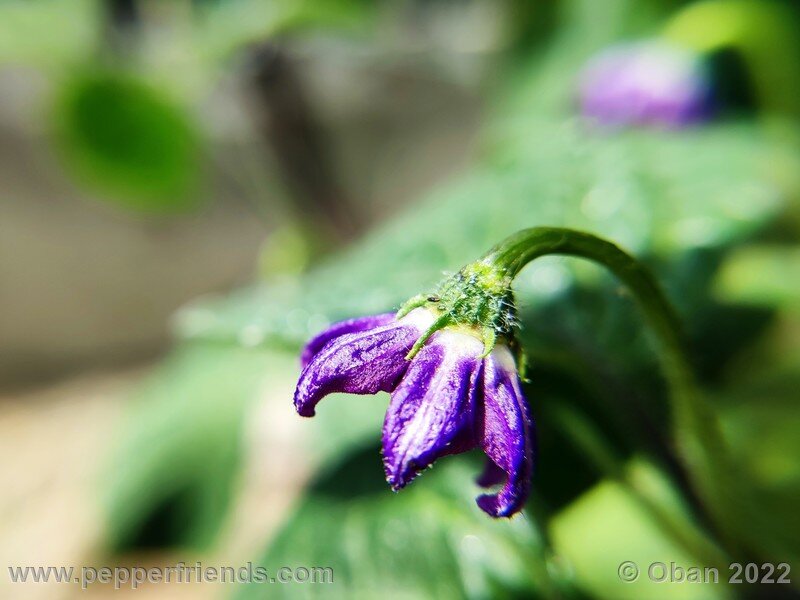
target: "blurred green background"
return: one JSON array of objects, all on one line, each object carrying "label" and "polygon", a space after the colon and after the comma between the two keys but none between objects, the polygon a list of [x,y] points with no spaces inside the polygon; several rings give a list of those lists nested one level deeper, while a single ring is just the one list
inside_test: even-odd
[{"label": "blurred green background", "polygon": [[[0,552],[2,597],[295,598],[800,598],[800,14],[791,0],[0,0]],[[327,398],[313,421],[297,418],[291,402],[301,344],[328,324],[342,318],[391,310],[522,226],[568,226],[606,236],[649,264],[678,309],[703,394],[720,420],[742,494],[708,501],[689,483],[687,459],[677,441],[653,340],[621,285],[596,266],[565,258],[542,258],[516,280],[530,380],[525,390],[538,426],[539,452],[530,505],[513,520],[492,521],[475,506],[478,453],[446,458],[399,495],[389,492],[380,463],[379,436],[388,396]],[[619,42],[663,39],[703,57],[721,94],[713,119],[687,127],[597,127],[581,115],[576,89],[586,60]],[[334,568],[334,584],[148,584],[136,591],[102,585],[12,584],[4,568],[10,565],[167,566],[200,560],[207,565],[321,566]],[[791,585],[621,582],[616,569],[624,561],[706,566],[710,558],[791,565]],[[720,528],[709,505],[730,506],[747,518]]]}]

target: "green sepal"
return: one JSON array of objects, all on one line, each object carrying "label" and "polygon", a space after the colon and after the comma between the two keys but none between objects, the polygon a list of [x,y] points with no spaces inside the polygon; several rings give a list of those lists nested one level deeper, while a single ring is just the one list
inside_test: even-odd
[{"label": "green sepal", "polygon": [[430,301],[429,296],[425,294],[418,294],[405,302],[396,313],[396,319],[398,320],[406,316],[414,309],[422,307]]},{"label": "green sepal", "polygon": [[492,327],[484,327],[482,331],[482,338],[484,346],[484,351],[480,358],[486,358],[493,350],[497,340],[497,334],[496,330]]},{"label": "green sepal", "polygon": [[414,357],[424,345],[427,341],[436,331],[440,330],[453,323],[451,315],[448,312],[439,316],[431,325],[417,340],[405,358],[407,360],[413,359]]}]

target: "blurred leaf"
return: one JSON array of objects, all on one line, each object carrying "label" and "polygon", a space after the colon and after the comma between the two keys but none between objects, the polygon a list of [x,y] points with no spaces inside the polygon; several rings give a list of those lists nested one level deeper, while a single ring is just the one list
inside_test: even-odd
[{"label": "blurred leaf", "polygon": [[667,24],[664,34],[667,39],[700,52],[709,53],[722,49],[736,51],[748,66],[748,80],[754,85],[761,108],[768,111],[784,112],[797,116],[800,112],[800,70],[797,59],[800,54],[800,42],[797,35],[797,27],[800,22],[800,15],[791,4],[772,0],[707,0],[692,3],[677,13]]},{"label": "blurred leaf", "polygon": [[546,115],[561,117],[574,113],[576,106],[576,79],[585,62],[595,53],[616,42],[650,36],[670,10],[662,0],[605,0],[601,3],[594,0],[559,0],[561,23],[543,55],[536,53],[524,57],[506,79],[504,94],[496,101],[493,111],[494,120],[501,120],[510,115],[514,118],[524,115],[539,117]]},{"label": "blurred leaf", "polygon": [[352,452],[354,448],[359,448],[380,438],[382,425],[388,402],[389,394],[380,393],[375,396],[359,396],[344,394],[334,394],[327,397],[319,406],[315,418],[305,422],[306,426],[311,429],[314,442],[311,449],[316,459],[324,464],[337,463],[343,456]]},{"label": "blurred leaf", "polygon": [[3,0],[0,4],[0,64],[9,63],[15,64],[26,63],[47,66],[54,66],[82,59],[92,51],[97,41],[100,17],[98,2],[91,0],[39,0],[32,2],[25,0]]},{"label": "blurred leaf", "polygon": [[728,301],[758,305],[779,306],[789,309],[800,307],[800,248],[793,246],[773,246],[757,245],[738,249],[727,259],[715,281],[715,291],[718,296]]},{"label": "blurred leaf", "polygon": [[[478,471],[465,468],[467,461],[450,461],[423,476],[423,480],[396,494],[392,494],[385,483],[378,448],[371,447],[350,456],[334,469],[322,474],[307,492],[295,513],[284,525],[265,555],[257,564],[264,566],[273,578],[281,566],[329,567],[333,569],[333,584],[303,586],[303,597],[347,598],[362,597],[443,598],[478,598],[539,597],[551,585],[541,555],[540,542],[531,523],[522,517],[510,520],[490,520],[480,511],[469,494],[477,495],[478,487],[469,484]],[[237,598],[261,598],[264,594],[264,585],[252,584],[241,588]],[[297,597],[297,586],[269,586],[270,597]]]},{"label": "blurred leaf", "polygon": [[311,259],[312,250],[308,239],[298,227],[293,225],[285,225],[272,232],[260,249],[258,272],[266,279],[284,276],[298,276],[306,270]]},{"label": "blurred leaf", "polygon": [[313,1],[279,0],[264,2],[257,0],[230,0],[223,2],[209,3],[199,11],[200,19],[195,22],[194,37],[198,56],[208,56],[216,60],[227,60],[231,54],[250,44],[260,43],[278,36],[317,26],[336,27],[354,27],[363,24],[375,9],[374,3],[364,0],[317,0]]},{"label": "blurred leaf", "polygon": [[221,525],[227,510],[240,459],[244,413],[270,366],[280,364],[279,355],[247,350],[188,344],[174,354],[152,377],[150,384],[141,391],[126,422],[125,436],[114,453],[104,480],[110,544],[118,549],[140,546],[182,545],[203,547],[211,542]]},{"label": "blurred leaf", "polygon": [[[566,562],[568,570],[573,573],[577,584],[593,598],[616,600],[648,598],[670,599],[677,598],[709,600],[734,596],[723,584],[727,577],[722,569],[719,574],[720,584],[655,583],[649,580],[646,569],[654,562],[674,563],[685,568],[704,565],[666,537],[650,514],[618,483],[603,480],[553,519],[551,523],[551,533],[558,559]],[[645,462],[634,461],[628,467],[642,484],[654,487],[651,496],[660,496],[667,507],[691,527],[686,515],[668,482]],[[641,571],[635,582],[625,582],[620,579],[619,568],[624,561],[634,561]]]},{"label": "blurred leaf", "polygon": [[[566,226],[590,231],[612,239],[638,256],[653,260],[674,297],[688,301],[684,313],[696,308],[690,302],[707,299],[696,278],[708,279],[701,261],[694,266],[701,271],[694,276],[686,266],[672,273],[680,257],[708,249],[721,249],[755,236],[781,213],[786,196],[767,174],[766,165],[773,155],[794,156],[793,149],[772,143],[753,128],[742,125],[719,125],[681,134],[630,132],[597,137],[571,122],[543,121],[527,131],[528,146],[512,146],[502,165],[480,169],[430,196],[428,200],[368,235],[364,240],[316,270],[298,284],[255,286],[218,302],[199,303],[183,311],[178,328],[185,336],[235,341],[243,328],[257,328],[264,338],[298,345],[331,320],[392,309],[410,296],[433,285],[445,272],[454,270],[477,257],[502,238],[523,227],[539,225]],[[557,301],[579,280],[615,293],[615,286],[607,286],[598,269],[578,261],[555,259],[538,261],[521,275],[516,282],[520,306],[540,310]]]},{"label": "blurred leaf", "polygon": [[746,477],[756,482],[759,505],[768,519],[763,522],[764,528],[760,533],[771,545],[774,555],[793,564],[800,563],[800,516],[797,510],[797,500],[800,496],[800,467],[796,458],[800,453],[800,438],[797,434],[800,424],[800,405],[797,401],[800,388],[800,340],[795,332],[789,332],[791,347],[784,347],[773,340],[769,347],[773,355],[757,365],[743,365],[737,370],[744,373],[733,383],[716,391],[723,426],[736,460]]},{"label": "blurred leaf", "polygon": [[53,118],[58,142],[66,163],[84,183],[103,193],[105,198],[126,208],[146,212],[178,212],[197,206],[197,179],[200,168],[197,132],[185,113],[157,91],[130,76],[108,73],[93,73],[79,76],[69,81],[57,99]]}]

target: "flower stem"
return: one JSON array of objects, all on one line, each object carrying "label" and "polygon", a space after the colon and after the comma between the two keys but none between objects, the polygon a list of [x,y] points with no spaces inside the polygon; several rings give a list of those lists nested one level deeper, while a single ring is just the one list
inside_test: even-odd
[{"label": "flower stem", "polygon": [[[606,267],[628,287],[659,343],[658,357],[669,387],[673,435],[687,468],[692,483],[708,506],[719,530],[728,536],[742,528],[742,477],[734,468],[725,447],[716,416],[699,391],[685,354],[679,319],[654,277],[642,263],[612,243],[590,234],[563,228],[539,227],[522,230],[493,247],[480,261],[495,269],[499,277],[511,282],[530,261],[546,255],[566,255],[587,259]],[[741,547],[735,539],[724,539],[724,543],[733,557],[740,555]]]}]

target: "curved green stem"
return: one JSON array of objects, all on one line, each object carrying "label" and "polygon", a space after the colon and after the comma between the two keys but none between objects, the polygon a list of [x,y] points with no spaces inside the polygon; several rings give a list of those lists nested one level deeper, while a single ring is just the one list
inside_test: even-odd
[{"label": "curved green stem", "polygon": [[[636,259],[612,243],[590,234],[562,228],[538,227],[523,230],[511,236],[490,250],[480,261],[496,270],[497,275],[510,283],[530,261],[546,255],[566,255],[587,259],[606,267],[628,287],[660,345],[659,360],[669,387],[674,439],[685,462],[693,485],[710,508],[721,532],[727,533],[741,530],[741,479],[735,471],[724,446],[723,439],[716,416],[697,389],[683,346],[680,323],[673,309],[650,271]],[[733,556],[739,555],[740,549],[734,539],[725,539],[726,545]]]}]

